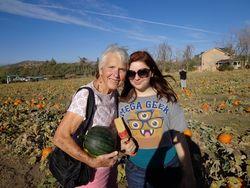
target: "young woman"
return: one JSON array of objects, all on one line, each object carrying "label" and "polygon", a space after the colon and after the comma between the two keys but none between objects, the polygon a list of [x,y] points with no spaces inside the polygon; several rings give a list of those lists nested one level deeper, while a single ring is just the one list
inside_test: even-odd
[{"label": "young woman", "polygon": [[[76,93],[67,112],[56,131],[53,141],[55,145],[76,159],[96,169],[93,180],[86,185],[80,187],[93,188],[117,188],[116,177],[116,166],[114,166],[117,160],[117,151],[112,152],[112,153],[99,156],[95,158],[90,156],[75,143],[71,136],[85,119],[88,94],[88,90],[83,89]],[[117,116],[117,112],[116,91],[119,86],[125,79],[127,68],[128,56],[126,50],[117,46],[110,46],[102,55],[99,64],[99,75],[95,80],[86,85],[93,90],[95,98],[95,110],[93,118],[93,126],[100,125],[108,127],[116,133],[113,121]],[[129,142],[128,144],[122,144],[121,148],[126,151],[131,150],[130,147],[134,147],[133,142]]]},{"label": "young woman", "polygon": [[122,90],[119,106],[119,116],[123,118],[133,137],[138,146],[138,149],[135,156],[130,156],[126,163],[126,174],[129,188],[162,187],[195,187],[195,182],[188,147],[185,141],[185,137],[182,133],[187,126],[184,118],[184,114],[177,102],[177,98],[175,93],[159,70],[155,62],[148,52],[144,51],[138,51],[131,54],[129,62],[129,69],[126,77],[123,92]]}]

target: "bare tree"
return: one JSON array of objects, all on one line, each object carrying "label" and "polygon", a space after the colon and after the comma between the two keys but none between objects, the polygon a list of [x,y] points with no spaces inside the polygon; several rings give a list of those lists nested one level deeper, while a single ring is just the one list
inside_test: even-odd
[{"label": "bare tree", "polygon": [[183,59],[187,70],[188,72],[189,67],[189,63],[193,56],[194,51],[194,47],[191,45],[187,45],[184,50],[183,53]]},{"label": "bare tree", "polygon": [[245,66],[248,62],[248,60],[250,56],[250,26],[246,26],[237,33],[237,37],[238,39],[236,49],[237,54],[243,64],[242,63],[242,67],[244,65]]},{"label": "bare tree", "polygon": [[232,31],[228,36],[227,34],[223,40],[222,38],[222,42],[219,43],[219,46],[222,46],[223,50],[228,53],[233,58],[240,60],[241,64],[242,68],[243,67],[249,62],[250,54],[250,27],[249,25],[239,30],[236,30]]},{"label": "bare tree", "polygon": [[[156,57],[159,64],[160,69],[164,71],[166,70],[167,64],[168,63],[170,64],[168,65],[171,65],[172,59],[173,54],[171,46],[166,42],[162,42],[164,43],[159,44],[157,48]],[[172,66],[170,66],[168,67],[170,68]]]},{"label": "bare tree", "polygon": [[237,39],[238,41],[237,37],[237,33],[235,29],[234,31],[232,31],[228,34],[224,36],[221,40],[222,41],[217,42],[216,46],[221,46],[219,47],[224,49],[222,50],[226,52],[232,57],[236,56],[236,53]]}]

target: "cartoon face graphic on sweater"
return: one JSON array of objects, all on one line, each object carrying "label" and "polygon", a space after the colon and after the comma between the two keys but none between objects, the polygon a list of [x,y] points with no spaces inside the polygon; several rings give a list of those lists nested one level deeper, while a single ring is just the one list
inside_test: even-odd
[{"label": "cartoon face graphic on sweater", "polygon": [[160,115],[159,109],[151,109],[151,110],[135,112],[136,111],[131,111],[128,120],[128,125],[134,138],[136,139],[141,149],[142,148],[152,148],[156,147],[159,143],[161,139],[163,131],[163,119]]}]

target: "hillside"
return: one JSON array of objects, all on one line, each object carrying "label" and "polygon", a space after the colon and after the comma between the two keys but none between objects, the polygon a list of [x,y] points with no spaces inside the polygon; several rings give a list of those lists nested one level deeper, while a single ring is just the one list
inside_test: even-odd
[{"label": "hillside", "polygon": [[44,61],[28,60],[24,60],[26,61],[17,62],[19,63],[12,64],[1,66],[1,68],[10,69],[8,68],[19,67],[23,67],[28,68],[26,67],[38,66],[36,67],[43,65],[44,63],[48,63],[50,61]]},{"label": "hillside", "polygon": [[6,76],[9,75],[16,75],[24,77],[29,76],[45,76],[50,79],[65,78],[71,78],[76,77],[80,75],[85,76],[91,76],[95,75],[97,66],[96,67],[96,62],[87,61],[86,59],[82,59],[81,58],[79,62],[71,63],[58,63],[53,59],[49,61],[33,61],[29,60],[10,65],[7,65],[0,67],[0,82],[2,83],[6,83]]}]

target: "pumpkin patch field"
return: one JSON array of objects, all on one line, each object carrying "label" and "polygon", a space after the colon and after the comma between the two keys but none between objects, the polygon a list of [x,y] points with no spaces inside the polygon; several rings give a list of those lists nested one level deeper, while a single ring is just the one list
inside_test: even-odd
[{"label": "pumpkin patch field", "polygon": [[[245,187],[249,186],[250,162],[250,72],[247,70],[233,70],[235,71],[215,72],[188,72],[187,77],[187,90],[181,91],[179,84],[179,78],[177,73],[171,74],[177,81],[169,80],[178,97],[178,100],[184,111],[188,125],[188,129],[184,133],[190,148],[193,166],[197,180],[197,184],[201,187]],[[48,170],[48,159],[49,155],[53,149],[52,138],[56,128],[59,124],[68,106],[75,91],[81,86],[89,82],[93,78],[80,78],[76,79],[56,80],[50,80],[35,82],[0,84],[0,187],[58,187],[57,183]],[[118,168],[118,179],[120,187],[126,187],[124,168],[121,164]]]}]

